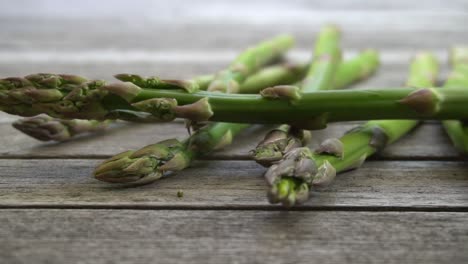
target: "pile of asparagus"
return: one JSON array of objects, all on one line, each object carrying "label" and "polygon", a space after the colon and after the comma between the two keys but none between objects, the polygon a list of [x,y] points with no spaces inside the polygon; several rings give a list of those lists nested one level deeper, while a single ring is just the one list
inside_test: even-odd
[{"label": "pile of asparagus", "polygon": [[[15,128],[39,140],[66,141],[80,134],[104,130],[114,119],[138,122],[169,122],[177,118],[188,119],[187,126],[194,131],[184,140],[170,139],[118,154],[100,164],[94,171],[95,179],[111,183],[147,184],[188,167],[195,159],[230,144],[238,133],[252,124],[277,124],[251,152],[253,159],[267,168],[264,176],[268,186],[268,198],[270,202],[291,206],[307,201],[311,188],[324,186],[332,182],[337,173],[359,167],[371,155],[405,135],[424,119],[442,120],[447,133],[458,150],[468,153],[468,122],[468,97],[468,48],[453,48],[450,57],[452,72],[442,88],[435,88],[439,65],[432,53],[421,52],[412,59],[405,87],[358,90],[341,90],[372,75],[379,66],[378,53],[373,50],[365,50],[349,60],[341,61],[340,32],[337,27],[330,25],[323,28],[318,35],[310,64],[295,64],[284,62],[284,55],[294,44],[293,37],[284,35],[263,42],[244,51],[225,69],[213,75],[200,76],[189,80],[168,80],[131,74],[118,74],[114,76],[121,82],[109,83],[99,80],[89,80],[80,76],[55,74],[34,74],[22,77],[0,79],[0,110],[27,118],[12,123]],[[329,138],[313,151],[306,146],[312,136],[310,130],[321,129],[332,121],[373,120],[353,128],[340,138]]]}]

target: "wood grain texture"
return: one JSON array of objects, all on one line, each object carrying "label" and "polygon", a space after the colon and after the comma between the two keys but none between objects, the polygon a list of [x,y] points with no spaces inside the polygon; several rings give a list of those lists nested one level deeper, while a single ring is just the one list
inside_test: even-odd
[{"label": "wood grain texture", "polygon": [[[428,122],[365,164],[361,169],[341,174],[330,187],[313,191],[309,202],[293,212],[266,203],[263,168],[248,159],[248,152],[260,138],[262,128],[256,127],[241,136],[235,145],[208,157],[213,160],[196,162],[191,168],[153,184],[136,188],[113,186],[94,180],[90,175],[101,158],[171,137],[182,137],[186,135],[181,123],[155,125],[128,125],[103,133],[59,144],[38,142],[14,131],[9,124],[15,117],[0,113],[0,257],[0,263],[343,263],[467,263],[468,221],[468,166],[453,149],[437,122]],[[382,67],[376,77],[355,87],[398,86],[404,82],[409,60],[420,49],[433,50],[443,63],[441,81],[447,76],[446,48],[468,42],[468,5],[466,1],[415,1],[399,0],[380,2],[366,0],[350,1],[294,0],[182,1],[144,0],[129,2],[118,0],[112,2],[80,1],[73,4],[57,0],[22,0],[3,3],[0,9],[0,77],[17,76],[38,72],[76,73],[91,78],[111,80],[114,73],[129,72],[172,78],[189,78],[195,75],[214,72],[226,66],[239,51],[252,44],[279,33],[290,33],[297,37],[297,48],[288,58],[306,62],[320,26],[331,21],[340,25],[344,33],[343,46],[348,55],[364,48],[377,48],[382,54]],[[325,138],[339,136],[355,124],[332,124],[324,131],[315,132],[313,146]],[[182,198],[176,197],[179,190],[185,192]]]},{"label": "wood grain texture", "polygon": [[[0,207],[33,206],[77,207],[84,206],[116,208],[206,208],[278,208],[268,204],[265,197],[266,186],[262,176],[266,169],[250,161],[201,161],[176,175],[169,176],[149,185],[130,188],[100,182],[92,178],[92,171],[99,160],[17,160],[0,160],[1,177],[0,182]],[[431,208],[439,209],[450,208],[466,208],[468,200],[468,164],[461,162],[423,162],[369,161],[359,170],[340,174],[332,185],[326,188],[313,190],[310,201],[301,208],[306,209],[327,208],[334,209],[343,207],[358,208],[366,208],[374,210],[401,208],[417,210]],[[183,198],[176,197],[179,190],[184,192]]]},{"label": "wood grain texture", "polygon": [[[0,59],[0,77],[23,76],[33,73],[42,72],[77,74],[92,79],[102,79],[108,81],[116,81],[112,76],[118,73],[136,73],[146,76],[158,76],[162,78],[174,78],[187,79],[199,75],[214,73],[226,67],[238,52],[219,53],[214,55],[207,52],[195,53],[189,52],[181,55],[176,52],[166,53],[162,51],[155,54],[148,54],[149,58],[145,59],[139,56],[132,58],[125,57],[126,53],[115,52],[108,56],[96,57],[92,54],[68,58],[54,57],[58,60],[42,58],[38,61],[27,54],[18,61],[12,62]],[[401,86],[405,82],[410,61],[415,52],[397,52],[381,51],[381,64],[377,73],[367,80],[360,82],[352,87],[357,89]],[[293,51],[289,59],[293,61],[305,62],[310,59],[312,52],[306,51]],[[439,81],[445,80],[448,70],[446,62],[448,52],[444,51],[437,55],[442,67]],[[348,52],[346,58],[352,58],[357,52]],[[171,54],[182,57],[177,58],[171,57]],[[203,59],[204,54],[209,57]],[[155,55],[152,59],[151,55]]]},{"label": "wood grain texture", "polygon": [[165,211],[103,210],[2,210],[0,214],[0,226],[1,242],[0,260],[5,263],[49,263],[259,263],[467,263],[468,257],[465,246],[468,241],[468,213],[380,212],[295,212],[261,211]]},{"label": "wood grain texture", "polygon": [[342,8],[313,8],[319,1],[309,3],[259,2],[240,3],[227,1],[223,4],[205,3],[184,4],[184,8],[177,7],[177,3],[167,4],[164,0],[157,3],[146,5],[137,3],[131,7],[116,4],[111,7],[98,8],[84,4],[70,6],[66,4],[55,5],[73,9],[73,12],[56,12],[51,6],[32,8],[26,5],[21,8],[5,8],[6,14],[0,18],[2,39],[0,43],[0,49],[29,50],[124,49],[128,50],[195,49],[206,49],[210,47],[217,49],[238,49],[274,34],[287,32],[296,35],[299,40],[299,47],[309,48],[319,29],[324,23],[332,22],[341,26],[346,34],[344,43],[347,48],[359,49],[364,44],[380,48],[444,48],[456,42],[466,41],[467,5],[457,1],[453,7],[446,5],[415,5],[405,10],[391,9],[392,4],[383,5],[379,8],[347,8],[352,4],[333,3]]},{"label": "wood grain texture", "polygon": [[[106,158],[121,152],[132,149],[138,149],[144,146],[163,140],[171,138],[177,138],[181,140],[188,136],[187,132],[182,121],[173,123],[149,125],[145,124],[123,123],[114,126],[109,130],[95,134],[90,134],[65,142],[52,142],[44,143],[29,137],[17,131],[8,123],[0,124],[0,134],[6,136],[0,138],[0,158]],[[400,160],[409,159],[416,160],[439,159],[448,160],[461,159],[461,157],[453,147],[439,123],[427,123],[416,129],[404,138],[388,147],[381,153],[372,158]],[[240,134],[231,145],[222,150],[212,153],[205,158],[209,159],[251,159],[249,152],[253,149],[270,127],[253,126]],[[358,125],[358,123],[341,123],[339,124],[331,124],[326,130],[314,131],[310,147],[314,148],[325,139],[342,136],[348,130]]]}]

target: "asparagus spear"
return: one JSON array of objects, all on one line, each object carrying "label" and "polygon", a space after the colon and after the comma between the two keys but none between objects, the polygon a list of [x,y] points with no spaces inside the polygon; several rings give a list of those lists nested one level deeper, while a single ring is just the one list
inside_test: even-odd
[{"label": "asparagus spear", "polygon": [[[292,86],[278,86],[262,90],[262,95],[244,94],[227,94],[202,91],[191,93],[176,89],[145,89],[128,82],[108,85],[101,84],[97,81],[92,81],[79,86],[78,90],[52,89],[36,90],[30,86],[25,88],[26,92],[15,89],[0,93],[0,110],[16,115],[31,116],[43,113],[60,118],[96,119],[100,120],[109,118],[117,111],[125,111],[142,113],[153,116],[155,122],[168,122],[177,117],[198,121],[211,121],[270,124],[275,123],[285,123],[292,124],[299,128],[310,129],[324,128],[328,122],[349,121],[372,119],[468,119],[468,92],[462,92],[457,88],[422,88],[415,90],[411,88],[396,88],[357,90],[321,91],[305,94],[299,93],[299,88]],[[23,100],[21,103],[13,94]]]},{"label": "asparagus spear", "polygon": [[[268,132],[263,140],[257,145],[256,149],[252,151],[253,157],[257,163],[267,167],[281,159],[285,153],[294,148],[306,145],[310,136],[309,132],[286,125],[282,125]],[[379,63],[378,58],[378,54],[372,50],[368,50],[363,52],[353,59],[345,62],[338,66],[338,69],[335,77],[333,81],[333,86],[335,89],[339,89],[364,78],[372,74],[377,68]]]},{"label": "asparagus spear", "polygon": [[[147,146],[137,151],[128,151],[117,155],[99,165],[95,171],[95,177],[99,180],[114,183],[130,183],[145,184],[156,180],[163,176],[165,172],[173,172],[181,170],[189,166],[194,159],[231,143],[233,137],[248,125],[244,124],[228,123],[212,123],[198,130],[184,141],[179,141],[175,139],[167,140]],[[253,92],[257,92],[263,88],[277,84],[294,82],[302,78],[305,71],[303,66],[296,67],[286,66],[277,66],[262,70],[248,79],[240,86],[238,90]],[[252,56],[259,56],[254,54],[250,50],[246,52]],[[261,61],[261,57],[256,59]],[[135,79],[131,81],[135,84]],[[217,82],[216,78],[213,82]]]},{"label": "asparagus spear", "polygon": [[[100,122],[94,120],[86,121],[88,120],[75,119],[69,120],[49,117],[46,115],[43,114],[33,117],[21,119],[13,123],[14,127],[24,133],[39,140],[46,141],[52,140],[59,141],[67,140],[76,135],[88,132],[100,131],[106,129],[111,121],[107,120]],[[307,65],[303,64],[298,64],[285,63],[267,67],[261,70],[256,74],[247,78],[241,87],[241,93],[258,93],[260,83],[262,88],[272,86],[278,84],[288,84],[297,82],[303,78],[307,69]],[[147,78],[133,74],[117,74],[116,77],[121,80],[128,81],[147,87],[155,83],[160,86],[173,87],[179,87],[188,91],[201,90],[206,90],[209,84],[213,79],[215,75],[203,75],[187,81],[181,80],[161,80],[156,77],[151,77]],[[147,120],[137,120],[135,116],[127,116],[132,121],[149,121]],[[49,77],[53,76],[59,78],[63,78],[59,75],[48,75]],[[119,117],[124,118],[121,112]]]},{"label": "asparagus spear", "polygon": [[[322,186],[330,183],[334,178],[337,172],[343,171],[359,167],[367,157],[403,136],[419,123],[415,120],[377,120],[368,122],[350,131],[340,139],[330,139],[323,142],[314,153],[307,147],[296,148],[287,153],[281,161],[271,166],[264,175],[271,188],[268,193],[270,203],[281,203],[289,207],[297,203],[302,203],[308,199],[309,189],[314,186]],[[433,85],[438,71],[438,63],[430,53],[421,53],[413,59],[407,85],[413,87],[424,87]]]},{"label": "asparagus spear", "polygon": [[174,172],[179,171],[189,166],[193,160],[200,156],[221,148],[231,143],[233,137],[249,125],[241,124],[219,123],[214,123],[198,130],[184,141],[179,141],[175,139],[166,140],[146,146],[139,150],[135,151],[128,151],[118,154],[111,158],[101,163],[94,171],[95,178],[99,180],[111,183],[129,183],[144,184],[152,182],[160,178],[167,172]]},{"label": "asparagus spear", "polygon": [[36,139],[43,141],[64,141],[81,134],[92,132],[102,131],[105,130],[112,121],[110,120],[103,121],[89,120],[82,120],[78,119],[68,120],[53,118],[43,114],[33,117],[21,119],[14,122],[13,127],[26,134]]},{"label": "asparagus spear", "polygon": [[244,82],[250,74],[251,75],[272,61],[276,59],[293,46],[294,40],[291,36],[285,35],[281,35],[269,41],[264,42],[248,49],[239,55],[231,64],[227,69],[220,72],[216,75],[214,80],[210,84],[208,88],[209,91],[220,91],[226,93],[239,93],[240,84]]},{"label": "asparagus spear", "polygon": [[[464,88],[468,87],[468,47],[454,47],[451,52],[451,58],[452,72],[444,84],[444,88],[451,88],[449,87],[458,88]],[[442,123],[452,142],[456,149],[462,153],[468,153],[468,123],[463,121],[457,120],[444,120]]]},{"label": "asparagus spear", "polygon": [[[335,73],[341,60],[341,51],[339,47],[339,42],[340,36],[338,28],[334,26],[326,26],[321,31],[318,36],[314,49],[314,56],[312,62],[305,78],[300,86],[301,92],[312,92],[318,90],[322,90],[331,89],[332,82],[335,77]],[[251,152],[256,162],[264,166],[270,166],[272,162],[278,161],[289,149],[305,145],[310,138],[310,132],[284,124],[269,131],[261,142],[257,145],[256,149]]]}]

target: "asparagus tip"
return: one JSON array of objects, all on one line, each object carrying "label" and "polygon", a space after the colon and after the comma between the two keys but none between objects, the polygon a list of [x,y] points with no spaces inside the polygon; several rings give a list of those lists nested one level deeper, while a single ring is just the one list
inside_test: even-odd
[{"label": "asparagus tip", "polygon": [[72,138],[67,126],[56,120],[46,115],[40,115],[35,117],[19,119],[12,124],[13,127],[18,130],[29,136],[41,141],[49,141],[53,140],[58,141],[63,141]]}]

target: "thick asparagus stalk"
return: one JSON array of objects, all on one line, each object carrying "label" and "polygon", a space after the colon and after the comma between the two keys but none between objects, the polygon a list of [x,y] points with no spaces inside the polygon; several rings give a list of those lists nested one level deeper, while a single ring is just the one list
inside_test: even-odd
[{"label": "thick asparagus stalk", "polygon": [[[283,125],[272,130],[266,134],[264,139],[257,145],[256,149],[252,151],[253,158],[261,165],[269,167],[273,163],[278,161],[291,149],[305,145],[310,137],[310,132],[294,128],[288,125]],[[372,50],[368,50],[363,52],[354,58],[339,65],[333,84],[334,89],[340,89],[357,81],[371,75],[378,67],[379,63],[378,54]]]},{"label": "thick asparagus stalk", "polygon": [[36,139],[43,141],[64,141],[81,134],[106,130],[109,124],[113,121],[109,120],[104,121],[88,120],[82,120],[78,119],[68,120],[53,118],[43,114],[37,116],[21,119],[14,122],[13,127],[26,134]]},{"label": "thick asparagus stalk", "polygon": [[264,42],[248,49],[239,55],[231,64],[227,69],[220,72],[216,75],[214,80],[210,84],[208,88],[209,91],[220,91],[226,93],[239,93],[240,84],[244,82],[250,74],[251,75],[269,63],[278,58],[294,45],[294,40],[291,36],[285,35],[281,35],[269,41]]},{"label": "thick asparagus stalk", "polygon": [[[0,95],[0,109],[11,114],[30,116],[45,113],[53,117],[87,119],[107,119],[117,111],[127,111],[151,114],[155,121],[168,122],[177,117],[198,121],[212,121],[250,123],[288,123],[304,129],[312,129],[323,128],[328,122],[364,120],[369,119],[468,119],[468,93],[456,88],[423,88],[416,90],[409,88],[392,88],[359,90],[320,91],[304,94],[299,93],[299,88],[292,86],[280,86],[264,89],[262,95],[244,94],[226,94],[201,91],[190,94],[178,89],[143,89],[129,82],[107,85],[100,84],[98,80],[82,84],[78,90],[69,91],[64,89],[33,90],[30,86],[26,88],[27,92],[22,91],[24,101],[18,104],[11,103],[15,98],[11,101],[2,99],[11,97],[11,89]],[[28,104],[24,102],[33,98]],[[15,94],[18,89],[13,89]]]},{"label": "thick asparagus stalk", "polygon": [[[337,172],[343,171],[359,167],[367,157],[403,136],[417,125],[419,121],[411,120],[379,120],[368,122],[350,131],[340,139],[330,139],[323,142],[315,152],[305,147],[294,149],[285,155],[280,162],[271,166],[264,176],[271,188],[268,193],[269,201],[273,203],[281,203],[288,206],[307,201],[310,188],[314,186],[322,186],[330,183],[334,178]],[[412,62],[407,85],[413,87],[421,87],[430,86],[434,84],[438,70],[438,65],[434,57],[427,53],[420,53]]]},{"label": "thick asparagus stalk", "polygon": [[[451,57],[450,61],[452,66],[452,72],[444,84],[444,88],[455,88],[468,89],[468,47],[457,47],[452,49],[451,53]],[[468,153],[468,124],[466,121],[454,120],[444,120],[442,123],[453,144],[457,150],[464,154]]]},{"label": "thick asparagus stalk", "polygon": [[[13,123],[13,126],[24,133],[39,140],[46,141],[51,140],[60,141],[67,140],[76,135],[88,132],[92,132],[105,129],[111,121],[108,120],[100,122],[93,120],[90,121],[78,119],[67,120],[58,118],[53,118],[41,113],[41,115],[20,120]],[[303,78],[307,69],[307,65],[303,64],[292,64],[286,63],[263,68],[256,74],[247,78],[241,87],[241,92],[246,93],[258,93],[261,88],[273,86],[279,84],[288,84],[297,82]],[[178,80],[161,80],[155,77],[146,78],[133,74],[119,74],[115,76],[122,80],[129,81],[147,87],[155,83],[159,86],[172,87],[178,87],[182,89],[194,91],[195,90],[206,90],[210,82],[215,77],[212,75],[206,75],[200,76],[188,81]],[[127,119],[134,121],[152,121],[147,119],[137,120],[138,116],[129,115]],[[48,75],[50,79],[52,77],[62,78],[60,75]],[[120,113],[119,117],[122,118],[124,113]],[[31,79],[31,76],[26,77]]]},{"label": "thick asparagus stalk", "polygon": [[[325,90],[330,88],[340,61],[341,61],[341,51],[339,47],[339,43],[340,35],[338,29],[334,26],[326,26],[321,31],[318,36],[314,49],[314,56],[312,62],[305,78],[300,86],[301,92],[312,92],[318,90]],[[272,162],[278,161],[286,151],[293,148],[305,145],[310,137],[310,132],[284,124],[275,128],[267,133],[262,141],[256,147],[252,152],[254,158],[256,162],[264,166],[270,166]]]}]

